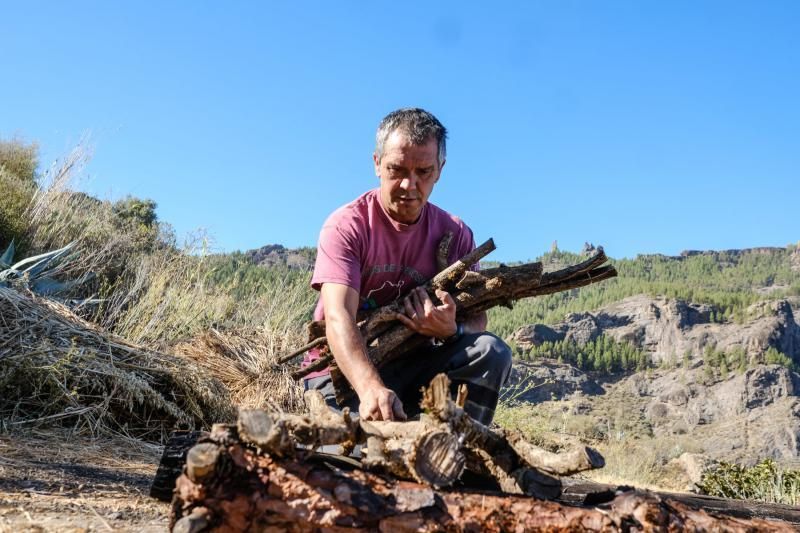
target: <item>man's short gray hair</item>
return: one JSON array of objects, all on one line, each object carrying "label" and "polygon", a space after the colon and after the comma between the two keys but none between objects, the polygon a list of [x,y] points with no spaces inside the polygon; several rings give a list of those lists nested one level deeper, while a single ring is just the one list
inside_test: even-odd
[{"label": "man's short gray hair", "polygon": [[434,115],[420,108],[402,108],[392,112],[382,119],[377,131],[375,152],[379,161],[383,155],[385,142],[391,133],[397,130],[408,136],[413,145],[422,145],[432,138],[436,140],[438,147],[438,158],[439,166],[443,166],[446,156],[446,146],[447,130]]}]

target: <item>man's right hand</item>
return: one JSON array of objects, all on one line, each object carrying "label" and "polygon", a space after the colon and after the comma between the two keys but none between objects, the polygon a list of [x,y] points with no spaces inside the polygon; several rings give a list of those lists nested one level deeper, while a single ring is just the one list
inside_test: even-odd
[{"label": "man's right hand", "polygon": [[376,386],[368,388],[359,395],[360,402],[359,411],[360,417],[365,420],[406,420],[407,417],[403,409],[401,401],[393,391],[383,386]]}]

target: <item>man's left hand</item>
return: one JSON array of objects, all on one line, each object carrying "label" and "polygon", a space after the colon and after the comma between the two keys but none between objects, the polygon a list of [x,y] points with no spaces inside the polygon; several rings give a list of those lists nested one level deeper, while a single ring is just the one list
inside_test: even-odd
[{"label": "man's left hand", "polygon": [[405,314],[397,313],[396,318],[410,329],[423,335],[444,339],[453,335],[457,332],[456,317],[456,303],[448,292],[440,289],[436,289],[436,295],[442,301],[441,305],[436,306],[423,287],[416,287],[404,298]]}]

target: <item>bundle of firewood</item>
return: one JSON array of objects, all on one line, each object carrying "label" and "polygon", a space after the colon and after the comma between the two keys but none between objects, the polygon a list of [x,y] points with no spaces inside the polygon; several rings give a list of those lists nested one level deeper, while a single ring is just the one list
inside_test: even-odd
[{"label": "bundle of firewood", "polygon": [[[457,306],[457,321],[463,321],[476,314],[497,306],[511,307],[516,300],[574,289],[613,277],[618,274],[612,265],[603,266],[607,259],[601,247],[585,261],[560,270],[543,274],[543,266],[540,261],[511,267],[503,265],[478,272],[471,270],[472,266],[496,248],[491,238],[466,256],[447,266],[449,235],[442,240],[436,257],[440,272],[424,286],[433,301],[437,302],[436,289],[449,291]],[[402,298],[382,307],[359,313],[357,318],[360,331],[368,347],[368,356],[378,370],[391,361],[409,354],[431,340],[410,330],[394,318],[397,313],[404,313]],[[280,362],[287,362],[314,347],[320,348],[322,355],[317,361],[293,373],[296,380],[330,365],[332,378],[337,394],[337,399],[340,403],[352,396],[352,390],[344,376],[338,368],[328,347],[324,321],[316,321],[309,324],[309,343],[282,358]]]}]

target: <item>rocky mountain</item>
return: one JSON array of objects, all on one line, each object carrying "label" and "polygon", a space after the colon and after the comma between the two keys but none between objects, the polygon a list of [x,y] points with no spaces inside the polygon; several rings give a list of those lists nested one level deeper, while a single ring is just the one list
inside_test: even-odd
[{"label": "rocky mountain", "polygon": [[270,244],[257,249],[249,250],[243,253],[255,264],[266,267],[270,267],[281,266],[296,270],[309,270],[313,269],[316,253],[316,249],[307,247],[296,249],[288,249],[282,245],[278,244]]},{"label": "rocky mountain", "polygon": [[742,347],[751,359],[756,359],[771,346],[800,364],[800,325],[796,322],[792,303],[787,299],[759,302],[750,306],[746,314],[749,320],[743,324],[714,321],[718,314],[712,306],[688,303],[681,300],[636,295],[604,307],[595,312],[568,314],[564,321],[550,326],[541,324],[528,325],[516,331],[511,340],[523,351],[547,341],[571,340],[581,345],[604,334],[618,341],[627,341],[650,353],[655,364],[681,359],[687,352],[692,359],[697,359],[708,345],[726,353],[736,347]]},{"label": "rocky mountain", "polygon": [[[607,374],[584,372],[572,366],[542,359],[516,362],[508,386],[503,393],[503,400],[510,403],[531,402],[549,409],[569,409],[564,415],[582,419],[587,431],[608,436],[612,432],[667,442],[681,442],[699,455],[680,459],[681,473],[690,470],[683,462],[721,460],[751,465],[767,456],[785,464],[800,465],[800,374],[786,367],[773,364],[759,364],[766,350],[773,348],[800,364],[800,325],[796,322],[797,301],[785,299],[758,303],[749,307],[745,323],[714,322],[715,308],[672,299],[638,295],[604,307],[593,313],[570,314],[563,322],[548,326],[538,324],[521,327],[512,338],[521,352],[541,343],[571,340],[580,345],[604,335],[619,341],[627,341],[650,353],[656,366],[648,371],[615,376]],[[747,367],[721,372],[706,361],[709,345],[717,351],[743,350],[748,358]]]}]

